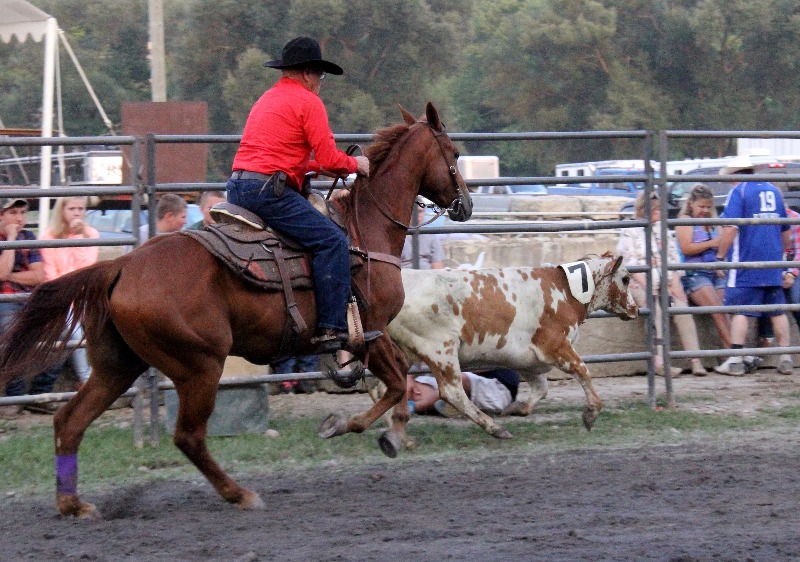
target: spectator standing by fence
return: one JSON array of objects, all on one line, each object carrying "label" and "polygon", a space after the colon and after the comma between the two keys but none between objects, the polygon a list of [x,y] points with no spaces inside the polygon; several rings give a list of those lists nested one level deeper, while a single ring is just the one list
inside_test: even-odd
[{"label": "spectator standing by fence", "polygon": [[[647,235],[643,227],[628,228],[623,230],[617,246],[617,253],[623,257],[625,264],[633,266],[647,266],[657,272],[661,266],[661,245],[660,211],[657,194],[653,192],[651,206],[652,238],[650,242],[653,263],[648,264],[646,259]],[[675,315],[673,320],[685,351],[699,351],[699,343],[695,324],[691,315]],[[683,289],[680,271],[668,271],[668,291],[671,299],[676,307],[688,307],[687,298]],[[633,273],[629,289],[637,305],[641,307],[646,306],[646,274],[642,272]],[[662,336],[661,307],[656,297],[652,312],[654,320],[657,340],[661,342]],[[667,242],[667,253],[669,262],[677,264],[680,260],[674,238],[669,236]],[[641,192],[635,203],[635,218],[644,219],[645,192]],[[707,372],[699,358],[691,358],[691,372],[697,376],[705,376]],[[657,345],[654,361],[656,374],[664,374],[661,345]],[[653,289],[657,296],[660,284],[660,276],[653,274]],[[672,376],[679,375],[683,370],[674,366],[671,371]]]},{"label": "spectator standing by fence", "polygon": [[[711,263],[716,261],[716,255],[719,244],[719,236],[718,227],[711,225],[687,225],[675,227],[675,232],[681,252],[686,263]],[[682,279],[684,289],[691,303],[698,306],[722,306],[724,301],[726,278],[726,271],[709,269],[698,270],[686,270]],[[712,191],[705,184],[696,184],[691,190],[678,217],[700,219],[717,218]],[[722,347],[730,349],[730,318],[726,313],[720,312],[711,314],[719,335]]]},{"label": "spectator standing by fence", "polygon": [[[795,304],[800,304],[800,282],[796,281],[800,273],[800,269],[796,268],[790,268],[783,274],[789,277],[792,282],[791,286],[785,289],[785,296],[788,303]],[[795,261],[800,260],[800,224],[795,224],[790,226],[790,234],[791,246],[786,255],[787,261]],[[787,206],[786,211],[789,218],[800,220],[800,214]],[[792,314],[799,329],[800,329],[800,311],[793,311]]]},{"label": "spectator standing by fence", "polygon": [[[39,238],[43,240],[59,240],[66,239],[73,240],[96,239],[100,237],[99,232],[85,222],[88,197],[79,196],[58,199],[51,215],[50,225]],[[76,247],[44,248],[40,251],[43,259],[45,278],[49,281],[76,270],[97,263],[99,247],[95,246]],[[74,350],[72,356],[72,364],[78,380],[78,387],[86,382],[91,372],[85,348],[79,347]],[[70,336],[69,343],[78,344],[83,338],[83,330],[80,323]]]},{"label": "spectator standing by fence", "polygon": [[[768,224],[746,224],[723,227],[716,259],[723,262],[729,255],[732,263],[783,261],[785,251],[791,251],[790,225]],[[730,269],[725,294],[725,306],[760,305],[782,305],[786,303],[784,289],[791,287],[793,279],[780,268],[758,268],[754,269]],[[748,181],[737,184],[729,193],[723,214],[723,218],[783,218],[787,216],[781,191],[769,182]],[[748,328],[748,317],[770,317],[777,344],[782,347],[789,345],[789,327],[787,315],[782,310],[757,312],[734,312],[731,321],[731,349],[743,349]],[[753,174],[754,166],[748,157],[732,161],[729,166],[720,170],[720,174]],[[728,374],[740,376],[745,374],[746,369],[741,356],[731,356],[721,366]],[[782,374],[793,374],[793,361],[787,353],[779,357],[778,372]]]},{"label": "spectator standing by fence", "polygon": [[[180,231],[186,225],[187,211],[187,205],[185,200],[177,194],[172,193],[168,193],[163,195],[158,201],[156,208],[156,229],[155,236]],[[149,240],[149,224],[145,223],[140,226],[138,234],[139,246]],[[128,253],[132,251],[134,247],[126,246],[124,252]]]},{"label": "spectator standing by fence", "polygon": [[[28,293],[45,280],[43,263],[40,251],[36,249],[4,249],[0,254],[0,292],[5,295],[12,295]],[[2,198],[0,202],[0,241],[36,240],[35,234],[23,228],[27,221],[28,202],[24,199],[14,198]],[[50,393],[61,368],[47,370],[32,379],[28,392],[32,394]],[[11,302],[0,302],[0,331],[5,331],[13,320],[14,316],[25,304],[21,300]],[[21,377],[11,380],[6,386],[6,396],[20,396],[25,394],[25,382]],[[0,406],[0,417],[15,417],[23,408],[19,406]]]}]

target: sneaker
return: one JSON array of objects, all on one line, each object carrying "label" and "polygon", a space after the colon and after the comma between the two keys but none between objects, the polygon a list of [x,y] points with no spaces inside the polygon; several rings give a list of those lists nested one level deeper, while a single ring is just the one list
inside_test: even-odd
[{"label": "sneaker", "polygon": [[754,356],[743,356],[743,363],[745,367],[745,372],[750,373],[760,368],[764,361],[762,357]]},{"label": "sneaker", "polygon": [[777,369],[778,373],[786,375],[790,375],[794,374],[793,367],[793,361],[789,355],[781,355]]},{"label": "sneaker", "polygon": [[720,365],[714,368],[714,371],[720,374],[731,376],[742,376],[746,373],[746,369],[741,357],[730,357]]},{"label": "sneaker", "polygon": [[284,381],[280,383],[279,390],[279,394],[294,394],[296,385],[297,385],[297,381]]}]

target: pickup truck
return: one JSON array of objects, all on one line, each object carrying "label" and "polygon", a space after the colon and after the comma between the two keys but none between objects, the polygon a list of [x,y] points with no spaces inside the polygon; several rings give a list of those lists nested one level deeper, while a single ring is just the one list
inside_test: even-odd
[{"label": "pickup truck", "polygon": [[[644,187],[644,182],[638,181],[620,181],[622,182],[600,183],[560,184],[548,186],[548,193],[552,195],[606,195],[621,196],[635,198]],[[644,170],[638,170],[611,168],[602,168],[595,171],[595,177],[604,175],[609,176],[640,175],[644,174]]]},{"label": "pickup truck", "polygon": [[510,211],[512,196],[530,196],[545,195],[549,192],[546,186],[539,184],[527,184],[523,185],[505,185],[477,186],[471,194],[473,202],[473,212],[501,213]]}]

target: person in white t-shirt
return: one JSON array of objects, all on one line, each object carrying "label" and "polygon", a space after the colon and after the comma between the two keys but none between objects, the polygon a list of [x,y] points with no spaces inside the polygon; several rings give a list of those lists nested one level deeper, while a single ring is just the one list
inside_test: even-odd
[{"label": "person in white t-shirt", "polygon": [[[462,372],[461,376],[463,388],[472,402],[485,413],[498,414],[515,400],[520,380],[519,374],[512,369],[498,368],[477,373],[469,372]],[[412,413],[424,414],[429,413],[437,413],[446,417],[452,417],[459,414],[454,408],[439,398],[439,391],[436,379],[432,376],[423,375],[415,377],[408,374],[407,381],[407,396]]]}]

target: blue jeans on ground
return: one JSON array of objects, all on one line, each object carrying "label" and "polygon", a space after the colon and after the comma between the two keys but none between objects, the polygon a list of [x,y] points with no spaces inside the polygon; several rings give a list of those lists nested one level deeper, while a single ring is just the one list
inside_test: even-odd
[{"label": "blue jeans on ground", "polygon": [[346,310],[350,294],[349,250],[346,236],[333,222],[318,211],[298,192],[287,185],[279,198],[275,196],[272,184],[259,180],[229,179],[227,185],[228,201],[251,211],[263,219],[266,224],[278,232],[292,238],[313,253],[313,276],[317,308],[317,326],[321,329],[330,328],[342,331],[347,331]]},{"label": "blue jeans on ground", "polygon": [[[62,365],[57,365],[37,375],[32,379],[27,394],[40,394],[52,392],[55,382],[60,374]],[[23,307],[23,303],[19,302],[4,302],[0,304],[0,332],[4,332],[11,323],[16,313]],[[16,377],[7,383],[5,391],[6,396],[21,396],[26,394],[25,389],[25,380],[21,377]]]}]

